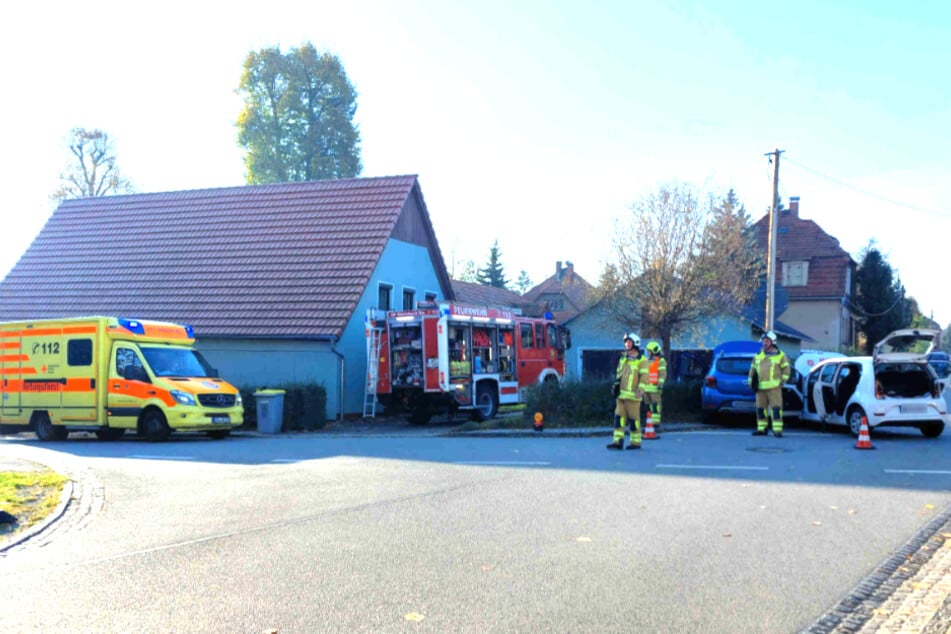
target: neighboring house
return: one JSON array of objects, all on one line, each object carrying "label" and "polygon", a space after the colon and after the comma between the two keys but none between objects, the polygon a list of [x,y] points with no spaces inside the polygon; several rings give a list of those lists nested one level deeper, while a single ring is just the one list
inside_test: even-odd
[{"label": "neighboring house", "polygon": [[483,306],[502,307],[513,309],[516,314],[522,314],[525,303],[524,298],[516,292],[505,288],[499,288],[474,282],[468,282],[452,279],[451,283],[455,300],[461,303],[478,305]]},{"label": "neighboring house", "polygon": [[[777,313],[780,320],[811,337],[817,348],[834,351],[845,351],[855,343],[856,321],[850,309],[854,304],[856,262],[840,245],[838,240],[824,232],[814,221],[801,218],[799,214],[799,196],[790,198],[789,208],[777,213],[776,266],[776,285],[784,288],[788,294],[788,305],[785,311]],[[768,214],[754,224],[759,244],[765,253],[768,246],[769,218]]]},{"label": "neighboring house", "polygon": [[564,322],[574,317],[591,305],[594,287],[574,271],[574,267],[572,262],[566,260],[564,268],[561,261],[557,261],[554,275],[529,290],[522,296],[526,306],[534,305],[534,310],[540,314],[544,313],[546,304],[557,321]]},{"label": "neighboring house", "polygon": [[416,175],[291,183],[68,200],[61,203],[24,255],[0,284],[0,320],[96,315],[109,315],[187,323],[195,327],[198,348],[226,379],[240,387],[272,387],[289,382],[315,382],[327,387],[329,417],[362,412],[367,368],[367,350],[364,319],[368,309],[410,309],[419,300],[453,299],[453,291]]}]

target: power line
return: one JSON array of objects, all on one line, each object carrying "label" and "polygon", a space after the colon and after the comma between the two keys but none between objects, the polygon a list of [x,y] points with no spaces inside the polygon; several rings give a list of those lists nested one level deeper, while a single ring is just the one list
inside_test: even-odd
[{"label": "power line", "polygon": [[951,213],[943,212],[919,207],[891,199],[880,195],[854,186],[833,177],[829,176],[793,160],[787,156],[784,157],[786,161],[802,169],[836,184],[853,190],[862,194],[891,204],[942,218],[946,218],[951,217]]}]

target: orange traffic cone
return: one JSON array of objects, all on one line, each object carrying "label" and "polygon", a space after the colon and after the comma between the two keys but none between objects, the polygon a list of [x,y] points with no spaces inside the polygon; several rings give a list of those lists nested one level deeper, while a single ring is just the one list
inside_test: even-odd
[{"label": "orange traffic cone", "polygon": [[855,447],[857,449],[875,449],[872,445],[870,440],[869,429],[866,416],[862,416],[861,425],[857,443]]},{"label": "orange traffic cone", "polygon": [[652,415],[650,411],[646,412],[646,417],[645,430],[643,436],[644,439],[658,439],[659,435],[655,433],[654,427],[652,421]]}]

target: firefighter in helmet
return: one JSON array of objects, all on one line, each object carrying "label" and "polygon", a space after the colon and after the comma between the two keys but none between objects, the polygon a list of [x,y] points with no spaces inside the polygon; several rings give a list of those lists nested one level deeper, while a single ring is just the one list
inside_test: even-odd
[{"label": "firefighter in helmet", "polygon": [[650,411],[653,428],[659,432],[661,420],[662,402],[662,394],[667,375],[667,363],[662,352],[662,348],[658,342],[652,341],[646,345],[648,355],[644,362],[647,367],[647,380],[644,392],[645,414]]},{"label": "firefighter in helmet", "polygon": [[767,435],[767,428],[771,421],[774,437],[782,438],[783,423],[782,400],[782,386],[789,378],[791,371],[788,358],[777,346],[777,336],[771,329],[762,335],[763,349],[754,356],[749,373],[749,382],[755,393],[756,405],[757,428],[752,434],[758,436]]},{"label": "firefighter in helmet", "polygon": [[640,411],[646,380],[646,370],[642,363],[643,359],[640,352],[640,339],[635,333],[628,333],[623,336],[624,351],[618,363],[614,385],[614,395],[616,399],[613,438],[613,442],[607,445],[608,449],[624,449],[625,431],[630,424],[628,449],[640,449],[642,440],[639,423]]}]

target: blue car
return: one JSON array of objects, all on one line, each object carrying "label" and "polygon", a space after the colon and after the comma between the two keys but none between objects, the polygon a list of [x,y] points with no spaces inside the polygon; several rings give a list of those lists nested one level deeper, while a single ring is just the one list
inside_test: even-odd
[{"label": "blue car", "polygon": [[[714,350],[712,363],[705,377],[701,390],[702,420],[706,423],[710,423],[725,415],[742,415],[755,416],[755,395],[748,382],[749,371],[754,357],[762,348],[761,342],[744,340],[720,343]],[[789,380],[783,387],[783,417],[797,416],[802,407],[802,400],[795,386],[796,372],[792,368]]]}]

